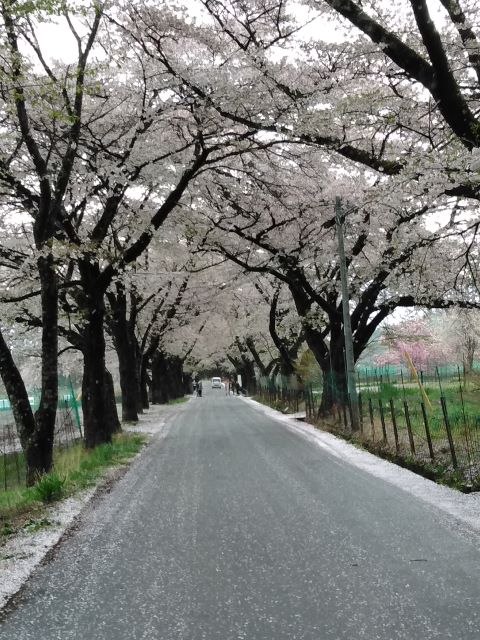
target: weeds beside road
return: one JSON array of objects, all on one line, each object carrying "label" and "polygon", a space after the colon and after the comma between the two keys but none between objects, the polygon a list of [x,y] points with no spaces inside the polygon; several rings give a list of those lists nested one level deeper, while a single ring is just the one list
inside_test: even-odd
[{"label": "weeds beside road", "polygon": [[126,463],[130,459],[141,449],[146,440],[142,434],[120,433],[115,436],[112,444],[100,446],[93,450],[85,450],[83,444],[79,442],[67,449],[57,449],[55,453],[54,470],[41,478],[37,484],[32,487],[18,487],[0,492],[0,541],[29,523],[41,521],[45,505],[71,495],[77,491],[94,485],[107,468]]}]

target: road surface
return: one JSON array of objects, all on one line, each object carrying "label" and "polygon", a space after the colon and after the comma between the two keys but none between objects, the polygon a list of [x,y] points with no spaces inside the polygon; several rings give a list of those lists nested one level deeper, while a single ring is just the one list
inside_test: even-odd
[{"label": "road surface", "polygon": [[241,400],[204,386],[204,398],[195,398],[182,407],[169,426],[167,435],[154,441],[112,491],[89,507],[76,531],[59,546],[54,559],[37,571],[0,625],[0,640],[380,640],[480,639],[480,558],[478,537],[460,535],[441,513],[409,494],[329,455]]}]

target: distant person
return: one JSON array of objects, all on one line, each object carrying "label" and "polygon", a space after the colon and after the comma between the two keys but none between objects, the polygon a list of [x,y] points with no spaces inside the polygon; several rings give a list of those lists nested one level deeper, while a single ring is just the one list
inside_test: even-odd
[{"label": "distant person", "polygon": [[200,397],[202,396],[202,383],[200,380],[197,384],[197,396]]}]

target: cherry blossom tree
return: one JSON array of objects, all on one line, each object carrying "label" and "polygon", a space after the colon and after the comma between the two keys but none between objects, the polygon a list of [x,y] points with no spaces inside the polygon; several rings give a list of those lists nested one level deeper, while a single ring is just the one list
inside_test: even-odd
[{"label": "cherry blossom tree", "polygon": [[[341,395],[345,393],[345,383],[340,279],[334,230],[331,191],[327,177],[328,171],[310,150],[287,154],[285,148],[279,156],[272,152],[267,160],[264,154],[253,166],[244,158],[233,166],[218,173],[199,198],[197,209],[205,220],[199,232],[203,248],[225,256],[247,271],[273,276],[288,288],[303,327],[306,342],[316,358],[324,374],[323,410],[328,410],[333,402],[331,391],[335,385]],[[426,224],[432,209],[417,200],[404,199],[401,207],[396,207],[385,191],[348,177],[352,201],[356,199],[347,216],[347,258],[350,278],[351,312],[355,357],[359,357],[380,324],[398,307],[445,308],[456,305],[471,307],[478,305],[478,297],[473,290],[461,285],[455,275],[462,261],[463,247],[451,234],[451,223],[433,230]]]},{"label": "cherry blossom tree", "polygon": [[[64,200],[78,152],[86,88],[88,83],[87,64],[102,20],[102,5],[96,2],[87,8],[83,37],[78,36],[64,3],[34,3],[25,7],[21,4],[1,2],[2,88],[1,99],[3,147],[0,162],[0,181],[9,207],[16,206],[27,214],[31,230],[35,265],[38,276],[42,326],[41,390],[40,405],[34,415],[30,406],[24,383],[4,336],[0,331],[0,372],[12,405],[20,438],[27,462],[27,480],[30,485],[37,475],[50,469],[52,462],[52,450],[58,391],[58,331],[58,284],[55,266],[54,244],[59,225],[64,216]],[[77,43],[78,55],[74,64],[59,69],[49,66],[40,48],[36,35],[37,20],[44,18],[47,7],[49,12],[63,14],[68,28]],[[20,257],[4,249],[2,253],[11,262]],[[37,124],[43,121],[51,125],[50,136]]]},{"label": "cherry blossom tree", "polygon": [[[94,68],[95,77],[81,116],[76,119],[76,152],[62,196],[61,211],[55,226],[55,261],[64,263],[65,293],[62,297],[63,307],[75,307],[81,327],[84,368],[83,400],[85,441],[88,448],[111,438],[111,427],[103,412],[107,390],[106,378],[100,372],[105,371],[105,295],[118,276],[139,258],[193,183],[224,157],[245,152],[264,143],[255,139],[255,133],[212,116],[167,72],[163,72],[138,50],[126,47],[122,32],[116,33],[110,22],[110,33],[102,32],[103,60]],[[55,140],[56,119],[47,120],[35,112],[37,130],[46,139]],[[43,76],[56,87],[60,102],[65,99],[54,73],[42,57]],[[51,152],[52,162],[62,160],[55,145]],[[37,52],[33,25],[31,39]],[[118,64],[124,72],[118,74]]]},{"label": "cherry blossom tree", "polygon": [[386,350],[374,359],[378,366],[393,365],[407,365],[407,357],[409,356],[417,370],[422,370],[454,361],[455,355],[452,345],[440,340],[438,334],[435,335],[427,319],[406,320],[394,325],[386,325],[383,330],[382,342]]},{"label": "cherry blossom tree", "polygon": [[477,356],[480,343],[480,319],[478,310],[460,309],[452,309],[445,312],[433,312],[427,315],[427,319],[432,331],[437,339],[443,344],[448,345],[451,352],[451,362],[463,365],[464,372],[468,374],[473,371],[475,360]]},{"label": "cherry blossom tree", "polygon": [[[479,199],[479,182],[471,152],[477,145],[475,101],[476,37],[470,18],[475,15],[472,3],[464,10],[447,2],[450,19],[444,16],[441,36],[429,17],[423,1],[421,9],[412,9],[413,1],[404,0],[399,8],[379,0],[365,9],[351,1],[305,1],[310,13],[299,11],[297,3],[259,0],[239,4],[233,1],[199,0],[195,5],[196,20],[169,9],[164,2],[152,7],[147,3],[132,11],[137,29],[137,38],[151,57],[161,61],[178,80],[188,85],[201,101],[235,122],[276,135],[280,133],[334,154],[336,161],[346,160],[375,178],[394,178],[395,188],[412,189],[422,193],[427,189],[434,199],[441,194],[457,197]],[[425,56],[427,33],[438,43],[437,57],[431,49]],[[171,33],[166,38],[158,27],[166,21]],[[420,24],[419,33],[411,34],[412,17]],[[343,14],[355,27],[339,16]],[[462,29],[462,15],[467,21]]]}]

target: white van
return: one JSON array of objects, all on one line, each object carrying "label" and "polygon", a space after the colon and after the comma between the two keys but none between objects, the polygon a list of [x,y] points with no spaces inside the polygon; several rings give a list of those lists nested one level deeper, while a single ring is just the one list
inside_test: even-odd
[{"label": "white van", "polygon": [[220,388],[222,387],[221,378],[219,377],[212,377],[211,383],[212,389],[215,388]]}]

